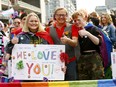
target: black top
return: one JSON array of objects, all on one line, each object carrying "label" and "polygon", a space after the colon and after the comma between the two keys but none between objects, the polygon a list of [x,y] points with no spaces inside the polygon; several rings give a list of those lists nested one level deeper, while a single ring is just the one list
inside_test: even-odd
[{"label": "black top", "polygon": [[99,38],[100,41],[98,45],[96,45],[86,36],[85,35],[82,39],[79,35],[79,41],[81,53],[83,53],[85,51],[91,50],[95,50],[100,53],[100,48],[99,47],[101,43],[101,39],[100,35],[99,37],[100,33],[96,28],[97,27],[89,27],[91,28],[87,28],[86,30],[95,36]]}]

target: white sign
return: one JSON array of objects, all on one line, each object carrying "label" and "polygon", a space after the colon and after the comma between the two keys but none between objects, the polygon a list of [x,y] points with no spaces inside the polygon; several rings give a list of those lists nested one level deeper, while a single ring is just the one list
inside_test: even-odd
[{"label": "white sign", "polygon": [[1,12],[2,15],[6,17],[10,17],[12,13],[13,14],[14,13],[14,9],[12,8],[10,9],[9,9],[5,11]]},{"label": "white sign", "polygon": [[112,69],[112,75],[113,79],[116,79],[116,52],[111,52],[111,57]]},{"label": "white sign", "polygon": [[12,77],[13,75],[14,79],[19,80],[43,80],[43,78],[47,78],[49,80],[64,80],[64,71],[63,73],[62,68],[64,68],[64,64],[65,63],[61,62],[60,58],[60,54],[61,52],[65,52],[65,46],[63,45],[38,45],[34,46],[33,44],[16,44],[13,49],[12,54]]}]

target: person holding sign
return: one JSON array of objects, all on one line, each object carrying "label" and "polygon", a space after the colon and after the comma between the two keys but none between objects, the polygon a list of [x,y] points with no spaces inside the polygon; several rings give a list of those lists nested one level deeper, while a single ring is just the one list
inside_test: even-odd
[{"label": "person holding sign", "polygon": [[12,51],[11,51],[15,43],[16,44],[53,44],[53,42],[51,38],[47,32],[43,29],[41,23],[40,24],[40,19],[38,17],[35,13],[31,13],[27,15],[27,18],[24,25],[22,32],[17,36],[15,35],[11,41],[7,44],[6,51],[7,53],[11,54]]},{"label": "person holding sign", "polygon": [[13,38],[7,45],[6,48],[6,52],[7,54],[5,58],[6,58],[7,61],[9,59],[12,52],[12,50],[15,44],[34,44],[35,47],[37,43],[38,44],[54,44],[51,38],[48,33],[44,30],[40,22],[40,20],[38,16],[36,15],[38,14],[33,13],[29,13],[31,14],[28,14],[23,28],[21,33],[16,36],[15,34]]}]

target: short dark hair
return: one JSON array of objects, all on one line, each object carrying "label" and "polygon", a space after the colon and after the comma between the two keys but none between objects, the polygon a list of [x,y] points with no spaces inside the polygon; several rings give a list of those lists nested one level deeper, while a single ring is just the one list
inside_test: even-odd
[{"label": "short dark hair", "polygon": [[4,27],[7,27],[8,24],[6,23],[4,23]]},{"label": "short dark hair", "polygon": [[27,13],[22,13],[24,14],[21,14],[20,19],[22,20],[26,15],[27,17]]},{"label": "short dark hair", "polygon": [[13,17],[13,21],[15,19],[20,19],[19,15],[18,17],[17,15],[14,19]]}]

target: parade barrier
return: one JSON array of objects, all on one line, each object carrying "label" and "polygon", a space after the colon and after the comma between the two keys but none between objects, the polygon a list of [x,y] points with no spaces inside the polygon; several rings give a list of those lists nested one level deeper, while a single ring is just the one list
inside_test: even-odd
[{"label": "parade barrier", "polygon": [[106,79],[102,80],[87,80],[73,81],[64,81],[50,82],[16,82],[12,83],[14,82],[8,83],[0,83],[0,87],[116,87],[116,80],[110,79]]}]

